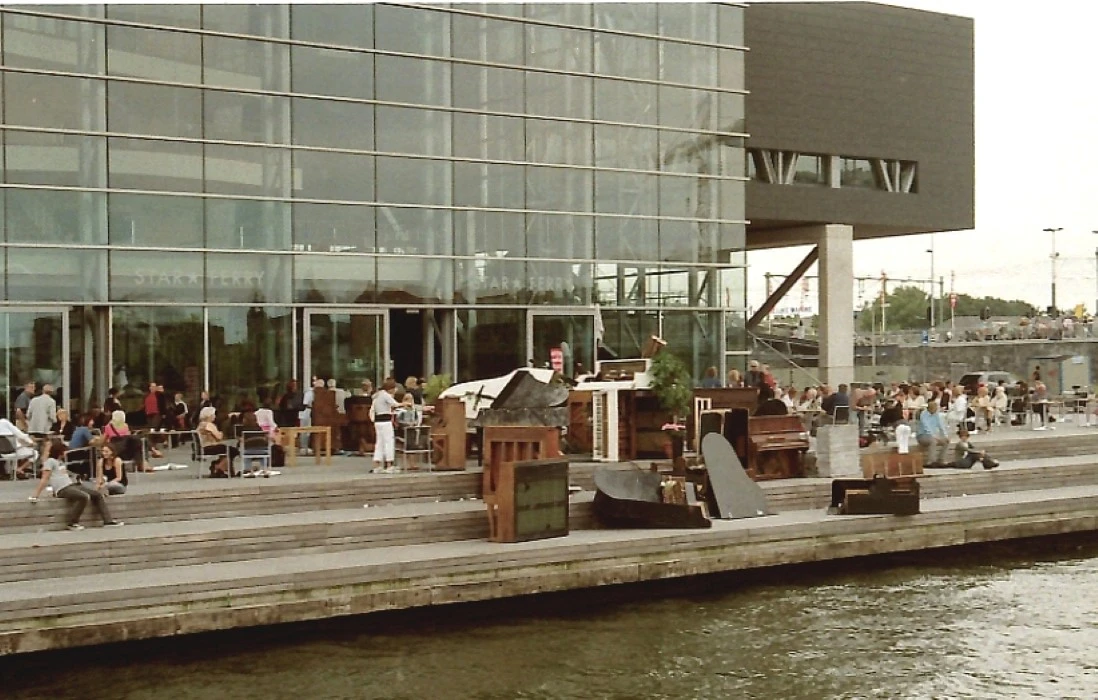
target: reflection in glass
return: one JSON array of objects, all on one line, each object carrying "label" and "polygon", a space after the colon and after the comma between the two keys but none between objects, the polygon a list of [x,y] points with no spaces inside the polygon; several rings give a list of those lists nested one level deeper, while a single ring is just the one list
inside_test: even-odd
[{"label": "reflection in glass", "polygon": [[[103,81],[97,80],[9,72],[4,74],[4,119],[7,124],[37,127],[92,131],[102,131],[104,122],[104,96]],[[81,100],[73,99],[73,95],[81,95]]]},{"label": "reflection in glass", "polygon": [[[205,274],[202,253],[187,253],[175,252],[169,257],[159,252],[133,251],[111,251],[110,256],[110,301],[189,302],[200,303],[204,300]],[[194,341],[196,335],[186,341],[192,345],[197,345]]]},{"label": "reflection in glass", "polygon": [[[198,84],[202,82],[202,38],[195,34],[120,26],[107,26],[107,69],[110,75],[148,78],[173,82]],[[122,6],[111,5],[111,9]]]},{"label": "reflection in glass", "polygon": [[302,254],[294,256],[294,301],[298,303],[369,303],[374,301],[376,273],[375,257],[363,255],[316,255]]},{"label": "reflection in glass", "polygon": [[534,258],[589,259],[593,257],[592,225],[592,216],[573,216],[529,213],[527,217],[527,244],[529,256]]},{"label": "reflection in glass", "polygon": [[202,20],[203,28],[220,32],[278,38],[288,38],[288,5],[247,4],[235,5],[222,5],[208,4],[203,6]]},{"label": "reflection in glass", "polygon": [[206,191],[211,193],[279,197],[289,196],[287,171],[290,155],[286,149],[272,149],[241,146],[228,146],[209,144],[205,148],[205,171]]},{"label": "reflection in glass", "polygon": [[726,308],[745,311],[747,306],[746,299],[746,267],[742,265],[720,270],[719,279],[719,284],[721,304]]},{"label": "reflection in glass", "polygon": [[4,139],[4,162],[7,183],[15,183],[83,187],[102,187],[105,183],[105,140],[101,137],[85,137],[69,134],[8,131]]},{"label": "reflection in glass", "polygon": [[454,174],[454,205],[459,206],[522,209],[524,205],[524,195],[523,180],[524,170],[523,166],[485,163],[475,163],[455,162],[453,166]]},{"label": "reflection in glass", "polygon": [[526,119],[526,152],[528,161],[536,163],[552,163],[570,165],[590,165],[592,161],[593,137],[592,125],[586,124],[536,119]]},{"label": "reflection in glass", "polygon": [[452,250],[451,211],[443,210],[379,206],[377,217],[377,252],[416,255],[441,255],[450,254]]},{"label": "reflection in glass", "polygon": [[379,257],[377,271],[377,301],[381,303],[394,304],[419,303],[450,303],[453,298],[453,261],[449,258],[439,258],[423,256],[414,257]]},{"label": "reflection in glass", "polygon": [[[511,213],[465,210],[454,212],[456,251],[459,255],[476,255],[491,259],[524,257],[526,253],[525,236],[525,218],[523,213]],[[479,269],[474,264],[469,270]]]},{"label": "reflection in glass", "polygon": [[720,347],[722,338],[719,312],[701,311],[664,311],[662,314],[664,338],[676,338],[676,354],[686,362],[696,383],[700,382],[707,368],[711,366],[720,367]]},{"label": "reflection in glass", "polygon": [[661,160],[658,143],[658,132],[650,129],[601,125],[595,125],[595,165],[604,168],[619,168],[651,171],[659,169]]},{"label": "reflection in glass", "polygon": [[665,37],[715,43],[717,25],[715,11],[715,5],[688,3],[659,3],[658,8],[659,34]]},{"label": "reflection in glass", "polygon": [[290,249],[290,204],[286,202],[222,199],[207,199],[206,207],[207,248],[237,249],[286,250]]},{"label": "reflection in glass", "polygon": [[201,19],[201,5],[135,4],[111,4],[106,6],[108,18],[136,23],[153,24],[177,27],[199,28]]},{"label": "reflection in glass", "polygon": [[454,155],[458,157],[520,161],[525,159],[524,126],[524,119],[516,117],[483,116],[453,113]]},{"label": "reflection in glass", "polygon": [[664,81],[707,87],[714,87],[718,85],[717,74],[717,49],[713,47],[664,41],[659,45],[660,63],[660,77]]},{"label": "reflection in glass", "polygon": [[[65,359],[63,337],[64,315],[59,311],[0,311],[0,378],[8,390],[0,401],[0,416],[15,421],[13,404],[24,383],[29,380],[53,384],[59,392],[72,387],[63,387]],[[64,405],[60,393],[55,396],[59,406]]]},{"label": "reflection in glass", "polygon": [[203,315],[201,307],[113,307],[112,312],[112,343],[115,383],[122,393],[122,404],[130,410],[138,410],[148,384],[153,381],[163,384],[167,394],[182,392],[193,403],[203,389],[201,385],[205,360],[204,344],[194,340],[203,338]]},{"label": "reflection in glass", "polygon": [[373,44],[373,24],[374,4],[332,4],[328,5],[308,4],[295,4],[290,7],[292,38],[296,40],[354,47],[371,48]]},{"label": "reflection in glass", "polygon": [[595,210],[601,213],[614,213],[655,216],[657,212],[657,176],[615,171],[595,171]]},{"label": "reflection in glass", "polygon": [[[526,64],[535,67],[586,73],[591,72],[591,36],[589,32],[581,30],[531,24],[526,26]],[[538,8],[567,8],[562,5],[526,5],[527,9]],[[573,7],[589,12],[589,6],[575,5]]]},{"label": "reflection in glass", "polygon": [[374,157],[367,155],[321,152],[298,150],[293,152],[294,194],[295,198],[353,201],[372,201],[374,197]]},{"label": "reflection in glass", "polygon": [[[656,124],[657,89],[655,85],[607,79],[595,79],[595,119],[630,124]],[[597,126],[597,128],[614,128]]]},{"label": "reflection in glass", "polygon": [[152,246],[198,248],[204,245],[203,222],[203,200],[199,198],[155,195],[111,194],[109,206],[109,239],[112,246]]},{"label": "reflection in glass", "polygon": [[208,313],[210,393],[237,405],[237,397],[244,396],[262,405],[264,395],[273,398],[292,374],[292,345],[286,340],[292,337],[292,312],[289,308],[253,306],[249,307],[209,307]]},{"label": "reflection in glass", "polygon": [[730,5],[718,5],[717,10],[718,30],[719,40],[721,44],[733,46],[745,46],[744,35],[744,21],[743,8]]},{"label": "reflection in glass", "polygon": [[525,304],[529,296],[526,284],[526,262],[507,259],[508,251],[502,249],[491,253],[479,254],[475,260],[456,260],[455,299],[456,303],[481,304]]},{"label": "reflection in glass", "polygon": [[840,162],[840,183],[842,187],[851,187],[871,189],[879,189],[878,184],[869,159],[864,159],[841,157]]},{"label": "reflection in glass", "polygon": [[454,14],[451,19],[453,36],[453,57],[487,62],[516,65],[524,65],[524,25],[512,21],[474,17]]},{"label": "reflection in glass", "polygon": [[430,10],[428,6],[420,9],[379,4],[375,6],[375,34],[376,48],[390,51],[431,56],[450,57],[449,13]]},{"label": "reflection in glass", "polygon": [[[593,7],[594,15],[594,26],[603,29],[644,34],[656,34],[657,30],[656,11],[657,3],[595,3]],[[596,37],[603,36],[596,33]]]},{"label": "reflection in glass", "polygon": [[376,161],[377,174],[376,189],[378,202],[417,204],[448,205],[451,203],[451,170],[449,162],[402,158],[378,157]]},{"label": "reflection in glass", "polygon": [[139,139],[109,138],[108,142],[109,154],[109,184],[111,188],[182,192],[201,192],[203,188],[203,161],[201,144]]},{"label": "reflection in glass", "polygon": [[293,244],[295,250],[323,252],[373,252],[375,248],[374,208],[367,206],[295,203],[293,207]]},{"label": "reflection in glass", "polygon": [[287,45],[211,36],[204,36],[202,45],[203,67],[203,83],[210,85],[256,90],[287,91],[289,86],[289,54]]},{"label": "reflection in glass", "polygon": [[743,90],[745,86],[744,76],[745,72],[745,52],[738,49],[719,49],[718,60],[719,87],[726,89]]},{"label": "reflection in glass", "polygon": [[398,154],[435,155],[450,155],[450,113],[424,109],[377,106],[377,122],[378,150]]},{"label": "reflection in glass", "polygon": [[380,55],[375,58],[377,79],[376,92],[378,100],[419,105],[450,106],[450,64],[441,61],[393,56]]},{"label": "reflection in glass", "polygon": [[104,243],[106,239],[106,197],[103,193],[42,190],[6,189],[6,239],[11,242],[46,243]]},{"label": "reflection in glass", "polygon": [[375,386],[379,386],[388,373],[385,368],[386,353],[384,330],[384,316],[378,313],[365,312],[357,313],[320,313],[315,311],[308,314],[308,322],[310,361],[309,375],[336,379],[340,387],[359,387],[363,380],[369,379]]},{"label": "reflection in glass", "polygon": [[115,82],[111,82],[108,92],[109,131],[126,134],[146,134],[199,139],[202,135],[202,93],[197,89]]},{"label": "reflection in glass", "polygon": [[654,219],[635,219],[612,217],[595,217],[596,253],[599,260],[619,260],[634,261],[643,260],[655,262],[659,260],[658,235],[658,221]]},{"label": "reflection in glass", "polygon": [[590,263],[571,263],[531,261],[527,263],[527,285],[530,295],[528,303],[559,306],[585,306],[591,304],[593,299],[593,285]]},{"label": "reflection in glass", "polygon": [[591,78],[547,73],[526,72],[526,90],[527,112],[532,115],[541,116],[591,119]]},{"label": "reflection in glass", "polygon": [[[101,302],[106,300],[106,256],[105,251],[44,249],[22,249],[13,247],[8,249],[7,299],[13,301],[44,302]],[[47,269],[51,274],[43,274]]]},{"label": "reflection in glass", "polygon": [[819,185],[827,185],[827,171],[824,157],[818,155],[804,154],[798,154],[796,161],[796,165],[794,175],[794,181],[796,184]]},{"label": "reflection in glass", "polygon": [[[5,65],[45,70],[58,70],[96,75],[103,73],[103,25],[86,22],[62,20],[52,18],[4,14],[2,41]],[[79,8],[78,15],[101,16],[100,7]]]},{"label": "reflection in glass", "polygon": [[204,113],[205,137],[209,139],[243,141],[280,144],[289,142],[289,102],[287,98],[270,95],[247,94],[217,91],[207,91],[204,95]]},{"label": "reflection in glass", "polygon": [[713,130],[717,128],[716,102],[713,93],[703,90],[673,87],[661,85],[658,89],[659,109],[659,122],[660,126],[704,130]]},{"label": "reflection in glass", "polygon": [[370,104],[347,103],[305,98],[293,98],[293,142],[299,145],[364,150],[372,150],[374,143],[374,107]]},{"label": "reflection in glass", "polygon": [[278,255],[226,254],[210,254],[206,258],[206,300],[210,302],[245,303],[288,303],[291,297],[289,267],[291,262],[289,256]]},{"label": "reflection in glass", "polygon": [[617,311],[603,310],[602,315],[604,330],[601,345],[616,357],[640,357],[643,346],[651,335],[659,335],[660,329],[658,313],[654,310],[647,311],[630,309]]},{"label": "reflection in glass", "polygon": [[298,46],[292,46],[291,51],[293,91],[299,93],[366,99],[372,99],[374,95],[373,81],[374,67],[372,54]]},{"label": "reflection in glass", "polygon": [[524,75],[522,71],[514,69],[456,64],[453,68],[454,96],[454,107],[496,112],[519,113],[524,113]]},{"label": "reflection in glass", "polygon": [[531,166],[526,168],[527,208],[536,210],[590,212],[592,208],[592,171],[563,168],[537,167]]},{"label": "reflection in glass", "polygon": [[462,382],[480,378],[498,376],[503,368],[525,367],[527,358],[523,357],[525,344],[525,311],[517,309],[460,309],[456,312],[457,340],[457,365],[459,373],[457,381]]}]

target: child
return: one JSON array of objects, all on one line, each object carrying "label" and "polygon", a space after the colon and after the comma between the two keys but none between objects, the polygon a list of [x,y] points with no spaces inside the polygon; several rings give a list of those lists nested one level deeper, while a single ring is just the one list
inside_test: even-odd
[{"label": "child", "polygon": [[992,469],[998,466],[998,462],[988,456],[984,451],[976,450],[969,441],[969,431],[962,427],[958,432],[959,441],[955,446],[955,457],[954,464],[955,468],[968,469],[972,467],[976,462],[982,462],[984,469]]}]

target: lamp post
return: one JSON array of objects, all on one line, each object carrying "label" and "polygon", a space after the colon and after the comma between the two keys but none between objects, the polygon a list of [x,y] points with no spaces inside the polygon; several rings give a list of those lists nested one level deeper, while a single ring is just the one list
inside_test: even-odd
[{"label": "lamp post", "polygon": [[1057,262],[1058,254],[1056,250],[1056,233],[1063,230],[1061,226],[1054,228],[1046,228],[1042,230],[1051,234],[1051,241],[1052,251],[1050,256],[1051,262],[1051,309],[1053,313],[1058,313],[1056,293],[1056,280]]},{"label": "lamp post", "polygon": [[930,255],[930,291],[928,299],[929,305],[929,326],[927,336],[928,345],[935,326],[935,306],[934,301],[935,297],[934,292],[935,269],[934,244],[934,240],[931,236],[931,246],[927,251]]},{"label": "lamp post", "polygon": [[[1095,299],[1096,303],[1095,307],[1091,315],[1091,325],[1093,328],[1094,319],[1098,318],[1098,247],[1096,247],[1095,252],[1096,287],[1096,295]],[[1091,234],[1098,234],[1098,230],[1093,230]]]}]

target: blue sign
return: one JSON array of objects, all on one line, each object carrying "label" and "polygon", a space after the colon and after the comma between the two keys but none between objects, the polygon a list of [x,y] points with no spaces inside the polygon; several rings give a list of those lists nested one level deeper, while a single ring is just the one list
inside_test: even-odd
[{"label": "blue sign", "polygon": [[923,330],[921,336],[921,344],[925,345],[929,345],[929,331]]}]

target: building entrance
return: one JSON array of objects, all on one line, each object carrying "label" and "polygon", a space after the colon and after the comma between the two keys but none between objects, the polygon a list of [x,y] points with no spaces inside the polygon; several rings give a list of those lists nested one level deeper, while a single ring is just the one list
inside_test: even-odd
[{"label": "building entrance", "polygon": [[55,387],[55,397],[59,407],[68,406],[70,389],[69,374],[69,309],[52,309],[0,308],[0,380],[3,384],[3,406],[4,416],[14,421],[15,416],[13,405],[26,382],[50,383]]},{"label": "building entrance", "polygon": [[335,380],[340,387],[350,390],[359,388],[363,380],[368,379],[378,386],[388,373],[389,324],[386,312],[382,310],[342,309],[306,310],[304,320],[303,366],[306,370],[306,381],[313,377]]}]

